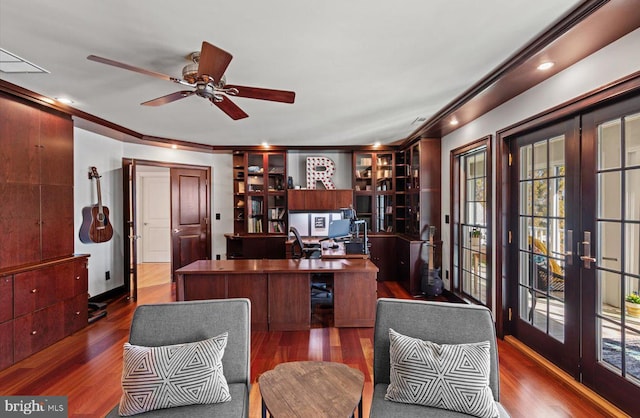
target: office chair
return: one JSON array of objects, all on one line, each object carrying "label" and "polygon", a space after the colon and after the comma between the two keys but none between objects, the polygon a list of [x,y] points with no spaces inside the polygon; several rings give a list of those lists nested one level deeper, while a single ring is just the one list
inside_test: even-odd
[{"label": "office chair", "polygon": [[304,244],[298,230],[294,227],[292,225],[288,231],[294,235],[294,240],[292,244],[292,258],[303,258],[316,259],[321,257],[321,248],[320,244]]}]

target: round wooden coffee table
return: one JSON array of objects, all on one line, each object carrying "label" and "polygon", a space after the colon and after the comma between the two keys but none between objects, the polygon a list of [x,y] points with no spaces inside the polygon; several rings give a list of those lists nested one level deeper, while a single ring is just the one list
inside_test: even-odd
[{"label": "round wooden coffee table", "polygon": [[261,375],[258,380],[260,392],[262,397],[262,417],[267,417],[267,410],[272,417],[278,418],[293,417],[347,417],[352,416],[357,406],[359,418],[362,418],[362,392],[364,384],[363,372],[340,363],[315,361],[303,361],[282,363]]}]

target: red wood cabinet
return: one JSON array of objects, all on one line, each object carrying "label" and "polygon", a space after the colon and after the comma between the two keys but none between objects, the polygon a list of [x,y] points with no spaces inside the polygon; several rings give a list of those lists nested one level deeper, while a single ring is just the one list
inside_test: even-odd
[{"label": "red wood cabinet", "polygon": [[13,354],[13,331],[14,321],[8,321],[6,322],[0,323],[0,371],[14,363]]},{"label": "red wood cabinet", "polygon": [[313,190],[289,189],[287,194],[288,208],[289,211],[312,211],[317,210],[321,211],[328,210],[336,210],[349,207],[353,202],[353,191],[350,189],[341,189],[329,190],[319,189]]},{"label": "red wood cabinet", "polygon": [[398,280],[398,271],[396,259],[396,235],[370,235],[368,239],[370,243],[370,257],[373,262],[379,269],[377,280],[380,281],[394,281]]},{"label": "red wood cabinet", "polygon": [[0,278],[0,335],[2,339],[0,346],[0,368],[6,367],[29,356],[34,353],[83,328],[88,324],[88,273],[86,256],[74,256],[50,262],[44,266],[24,267],[8,272]]},{"label": "red wood cabinet", "polygon": [[6,276],[4,277],[0,277],[0,323],[12,319],[13,315],[13,276]]},{"label": "red wood cabinet", "polygon": [[73,177],[73,122],[69,116],[52,111],[46,111],[15,99],[0,95],[0,112],[3,116],[3,122],[0,127],[0,146],[3,156],[0,166],[0,195],[4,197],[0,210],[0,230],[3,235],[3,244],[0,249],[0,269],[67,256],[73,253],[74,238]]},{"label": "red wood cabinet", "polygon": [[2,238],[0,249],[0,370],[20,360],[87,325],[88,307],[88,291],[87,256],[74,256],[74,234],[73,121],[69,115],[41,107],[0,92],[0,147],[2,154],[0,165],[0,231]]}]

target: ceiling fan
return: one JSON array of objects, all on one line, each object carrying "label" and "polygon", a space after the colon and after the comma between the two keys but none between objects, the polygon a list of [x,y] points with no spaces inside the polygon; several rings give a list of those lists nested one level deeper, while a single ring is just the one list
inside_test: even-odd
[{"label": "ceiling fan", "polygon": [[226,84],[224,73],[232,59],[231,54],[205,41],[203,41],[201,51],[191,53],[188,57],[192,62],[184,67],[182,71],[183,79],[148,70],[94,55],[89,55],[86,59],[151,76],[194,88],[194,90],[182,90],[141,103],[146,106],[159,106],[194,95],[207,99],[234,120],[245,118],[249,115],[230,100],[229,96],[249,98],[287,103],[293,103],[295,99],[295,92]]}]

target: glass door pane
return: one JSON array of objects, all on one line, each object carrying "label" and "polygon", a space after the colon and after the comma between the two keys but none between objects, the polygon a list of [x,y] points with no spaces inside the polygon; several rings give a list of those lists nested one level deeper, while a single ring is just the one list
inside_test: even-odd
[{"label": "glass door pane", "polygon": [[354,186],[356,191],[372,191],[372,179],[373,173],[372,169],[373,157],[371,153],[357,153],[356,155],[354,171],[355,169],[355,184]]},{"label": "glass door pane", "polygon": [[376,191],[382,192],[393,191],[393,153],[378,153],[376,159]]},{"label": "glass door pane", "polygon": [[457,275],[461,278],[460,287],[462,292],[483,304],[487,303],[488,278],[487,261],[487,200],[486,187],[487,183],[486,148],[482,148],[459,156],[458,173],[460,197],[460,226],[458,230],[459,235],[456,241],[459,246],[459,271]]},{"label": "glass door pane", "polygon": [[561,135],[538,141],[520,148],[519,153],[520,168],[519,173],[519,243],[519,295],[521,295],[520,318],[547,335],[564,343],[565,313],[564,274],[565,242],[565,155],[565,136]]},{"label": "glass door pane", "polygon": [[393,232],[393,195],[384,194],[386,195],[376,195],[376,229],[374,229],[378,232]]},{"label": "glass door pane", "polygon": [[640,187],[640,113],[606,121],[597,126],[597,186],[596,237],[596,274],[597,286],[596,333],[598,352],[598,361],[613,372],[636,384],[640,378],[640,295]]}]

